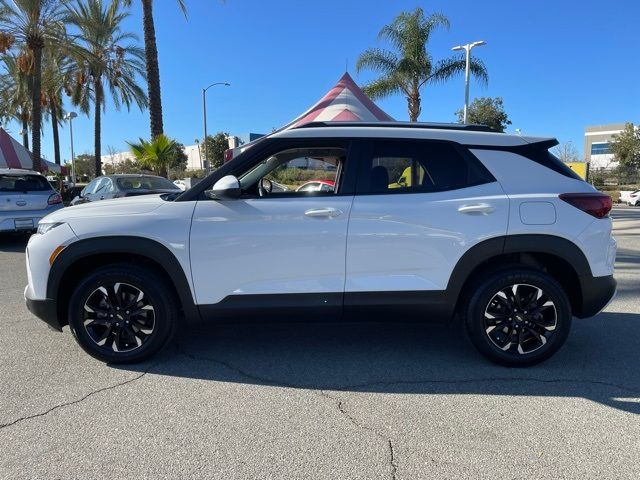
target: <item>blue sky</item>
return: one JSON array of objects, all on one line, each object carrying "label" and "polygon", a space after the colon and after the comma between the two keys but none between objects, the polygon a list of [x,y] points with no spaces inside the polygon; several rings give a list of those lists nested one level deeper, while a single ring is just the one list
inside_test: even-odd
[{"label": "blue sky", "polygon": [[[157,0],[154,4],[160,63],[165,132],[188,145],[202,137],[201,88],[215,81],[230,81],[231,87],[214,87],[208,91],[208,132],[223,130],[233,133],[266,132],[291,120],[324,95],[344,72],[347,59],[354,79],[360,84],[373,77],[370,73],[356,74],[353,66],[360,52],[371,46],[385,46],[376,39],[379,29],[401,11],[421,6],[427,11],[440,11],[449,17],[452,29],[435,31],[428,47],[436,59],[450,55],[451,46],[481,39],[488,44],[473,51],[486,63],[490,79],[487,88],[472,82],[470,96],[502,96],[513,126],[528,135],[556,136],[560,141],[572,141],[581,153],[584,125],[640,120],[640,64],[637,60],[640,5],[636,0],[597,1],[587,0],[526,1],[500,0],[471,1],[347,0],[228,0],[224,3],[213,0],[188,0],[189,18],[185,20],[174,0]],[[111,145],[117,150],[127,149],[126,141],[148,136],[148,112],[114,110],[110,104],[103,120],[103,155]],[[464,80],[461,76],[444,85],[428,85],[423,92],[422,121],[453,121],[463,102]],[[81,116],[73,122],[76,153],[93,152],[93,119]],[[398,120],[408,120],[405,98],[398,96],[379,101],[381,108]],[[136,1],[126,27],[142,36],[140,3]],[[51,160],[53,153],[50,126],[46,124],[42,153]],[[63,160],[70,158],[67,128],[61,132]],[[16,137],[20,127],[11,124],[11,131]]]}]

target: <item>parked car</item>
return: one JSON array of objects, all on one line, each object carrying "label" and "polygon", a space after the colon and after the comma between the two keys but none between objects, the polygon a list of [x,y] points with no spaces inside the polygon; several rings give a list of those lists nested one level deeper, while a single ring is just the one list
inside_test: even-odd
[{"label": "parked car", "polygon": [[332,192],[335,187],[335,182],[330,180],[312,180],[303,184],[296,189],[296,192]]},{"label": "parked car", "polygon": [[182,191],[179,187],[165,178],[157,176],[133,174],[120,174],[118,175],[101,176],[96,178],[83,188],[79,195],[72,200],[70,204],[73,206],[89,202],[117,198],[160,193],[173,193]]},{"label": "parked car", "polygon": [[631,191],[620,191],[620,202],[625,203],[630,206],[640,206],[640,190],[635,190]]},{"label": "parked car", "polygon": [[63,207],[62,199],[58,193],[54,190],[45,177],[37,172],[28,170],[0,168],[0,232],[19,231],[34,231],[38,226],[39,221],[47,215]]},{"label": "parked car", "polygon": [[[199,321],[282,320],[328,320],[449,321],[458,313],[474,346],[491,361],[514,366],[531,365],[549,358],[566,341],[573,317],[591,317],[603,309],[615,294],[614,265],[617,244],[612,237],[611,198],[595,190],[549,152],[557,140],[496,133],[484,126],[436,124],[319,122],[272,134],[224,165],[187,192],[83,205],[57,212],[46,219],[27,245],[29,281],[24,294],[29,309],[58,331],[67,323],[81,347],[101,361],[126,363],[147,359],[165,345],[177,329]],[[334,190],[311,195],[293,191],[276,192],[267,177],[307,158],[335,167]],[[411,166],[412,186],[392,185]]]}]

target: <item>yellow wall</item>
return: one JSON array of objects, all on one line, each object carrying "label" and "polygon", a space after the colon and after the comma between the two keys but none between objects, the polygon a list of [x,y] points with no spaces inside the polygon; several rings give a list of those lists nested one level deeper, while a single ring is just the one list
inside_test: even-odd
[{"label": "yellow wall", "polygon": [[584,162],[567,162],[566,165],[573,170],[582,178],[585,180],[587,179],[588,165],[588,163]]}]

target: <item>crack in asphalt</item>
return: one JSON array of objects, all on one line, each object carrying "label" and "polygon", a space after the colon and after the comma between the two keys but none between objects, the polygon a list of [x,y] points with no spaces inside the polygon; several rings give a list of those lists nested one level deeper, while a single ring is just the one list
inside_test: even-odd
[{"label": "crack in asphalt", "polygon": [[[338,398],[332,396],[324,390],[311,386],[304,388],[313,394],[330,400],[335,403],[338,410],[351,424],[357,428],[371,433],[383,441],[389,446],[389,456],[390,474],[391,480],[397,480],[397,467],[394,447],[391,439],[386,437],[375,429],[359,421],[346,410],[344,402]],[[205,361],[218,364],[247,378],[264,384],[276,386],[282,386],[290,388],[301,388],[298,386],[287,382],[277,381],[250,373],[236,366],[221,360],[208,357],[198,356],[188,352],[176,342],[176,349],[178,353],[191,359],[197,361]]]},{"label": "crack in asphalt", "polygon": [[125,381],[105,387],[100,388],[92,391],[80,398],[70,401],[61,403],[50,408],[46,411],[26,416],[20,417],[8,423],[0,424],[0,430],[28,420],[45,416],[57,410],[80,403],[99,393],[117,388],[134,382],[142,378],[157,364],[153,364],[148,368],[138,375]]},{"label": "crack in asphalt", "polygon": [[177,346],[178,353],[197,361],[207,361],[217,363],[248,378],[261,382],[268,385],[315,390],[349,391],[378,386],[391,386],[433,384],[467,384],[487,382],[527,382],[545,384],[558,384],[567,383],[604,386],[636,394],[640,393],[640,388],[635,388],[619,384],[596,380],[565,378],[547,379],[532,377],[506,377],[496,376],[455,379],[430,379],[375,381],[333,386],[322,386],[309,383],[292,383],[253,374],[225,361],[209,357],[193,354],[186,351],[181,347]]},{"label": "crack in asphalt", "polygon": [[550,384],[573,383],[589,385],[595,385],[618,389],[636,394],[640,393],[640,389],[618,384],[596,380],[576,379],[544,379],[532,377],[498,377],[500,376],[460,379],[423,379],[365,382],[354,384],[329,387],[322,387],[312,384],[295,384],[258,375],[247,371],[226,361],[199,355],[188,352],[178,344],[176,344],[177,353],[196,361],[203,361],[215,363],[251,380],[267,385],[293,388],[304,389],[335,402],[340,413],[345,416],[356,428],[370,432],[387,443],[389,452],[389,461],[391,472],[391,480],[397,480],[398,468],[394,445],[391,439],[386,437],[373,428],[360,422],[346,410],[344,402],[326,392],[326,388],[335,391],[347,391],[378,386],[389,386],[431,384],[466,384],[486,382],[528,382],[544,384]]}]

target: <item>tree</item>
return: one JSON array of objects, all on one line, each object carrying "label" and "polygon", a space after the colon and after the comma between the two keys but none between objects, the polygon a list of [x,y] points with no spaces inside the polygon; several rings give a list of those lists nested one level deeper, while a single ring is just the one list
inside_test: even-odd
[{"label": "tree", "polygon": [[17,57],[11,54],[5,54],[0,59],[4,66],[4,71],[0,76],[0,122],[7,122],[13,120],[18,121],[22,127],[23,145],[29,150],[29,141],[28,137],[29,123],[31,116],[31,98],[30,81],[27,75],[21,71],[18,66]]},{"label": "tree", "polygon": [[[499,132],[504,132],[508,125],[512,123],[508,118],[508,116],[504,109],[503,100],[501,97],[492,98],[488,97],[480,97],[473,100],[469,106],[468,113],[468,123],[486,125]],[[463,109],[456,111],[459,123],[463,123],[464,113]]]},{"label": "tree", "polygon": [[105,175],[121,174],[142,173],[144,170],[137,161],[126,159],[113,164],[105,164],[103,168]]},{"label": "tree", "polygon": [[[224,164],[224,153],[229,147],[228,138],[230,134],[223,132],[217,132],[214,136],[208,135],[206,139],[206,152],[207,152],[205,160],[209,162],[209,167],[216,169]],[[200,151],[204,154],[205,149],[204,144],[200,147]]]},{"label": "tree", "polygon": [[166,178],[169,169],[177,167],[186,162],[186,156],[182,148],[181,144],[163,134],[161,134],[148,141],[140,138],[138,143],[129,143],[131,150],[140,166]]},{"label": "tree", "polygon": [[577,149],[575,147],[572,142],[566,142],[554,147],[553,151],[554,155],[558,157],[562,161],[566,163],[571,162],[578,162],[580,161]]},{"label": "tree", "polygon": [[41,135],[42,109],[41,100],[42,60],[43,50],[47,47],[64,48],[72,46],[67,38],[63,19],[65,2],[57,0],[0,0],[0,54],[5,53],[15,45],[20,49],[18,64],[21,71],[31,77],[31,123],[33,167],[38,172],[41,168]]},{"label": "tree", "polygon": [[[84,176],[92,178],[96,176],[95,165],[95,160],[93,155],[86,153],[75,156],[75,165],[76,175],[82,177]],[[66,164],[68,165],[68,170],[71,171],[70,164]]]},{"label": "tree", "polygon": [[136,78],[144,76],[143,51],[133,43],[138,39],[135,35],[122,30],[122,24],[129,14],[124,8],[124,3],[120,0],[114,0],[107,6],[100,0],[77,0],[69,9],[66,19],[68,23],[77,29],[76,40],[88,54],[81,54],[76,57],[78,63],[72,100],[83,112],[88,114],[92,103],[94,112],[94,154],[96,165],[95,169],[100,175],[101,169],[101,114],[106,108],[106,95],[109,93],[117,110],[122,103],[129,109],[134,102],[142,110],[147,104],[146,97]]},{"label": "tree", "polygon": [[54,155],[55,163],[60,165],[60,147],[58,127],[64,116],[62,96],[62,92],[69,89],[68,85],[73,67],[71,59],[64,52],[49,47],[44,51],[43,63],[41,101],[43,105],[48,108],[49,118],[51,122],[54,146]]},{"label": "tree", "polygon": [[610,146],[615,161],[619,163],[619,170],[626,174],[637,174],[640,169],[640,129],[636,127],[631,123],[626,123],[622,132],[614,136]]},{"label": "tree", "polygon": [[[377,99],[400,93],[407,97],[409,119],[416,122],[421,112],[421,90],[427,84],[444,82],[465,71],[466,62],[464,56],[454,56],[435,62],[427,49],[431,34],[437,27],[450,28],[449,20],[443,14],[435,13],[425,17],[424,11],[419,7],[412,12],[403,12],[395,18],[391,24],[384,26],[377,37],[389,41],[396,51],[392,51],[376,48],[368,49],[359,56],[356,65],[357,72],[367,69],[380,73],[380,77],[364,86],[364,92],[372,98]],[[472,59],[470,66],[471,71],[482,83],[487,83],[488,79],[486,68],[480,60]]]}]

